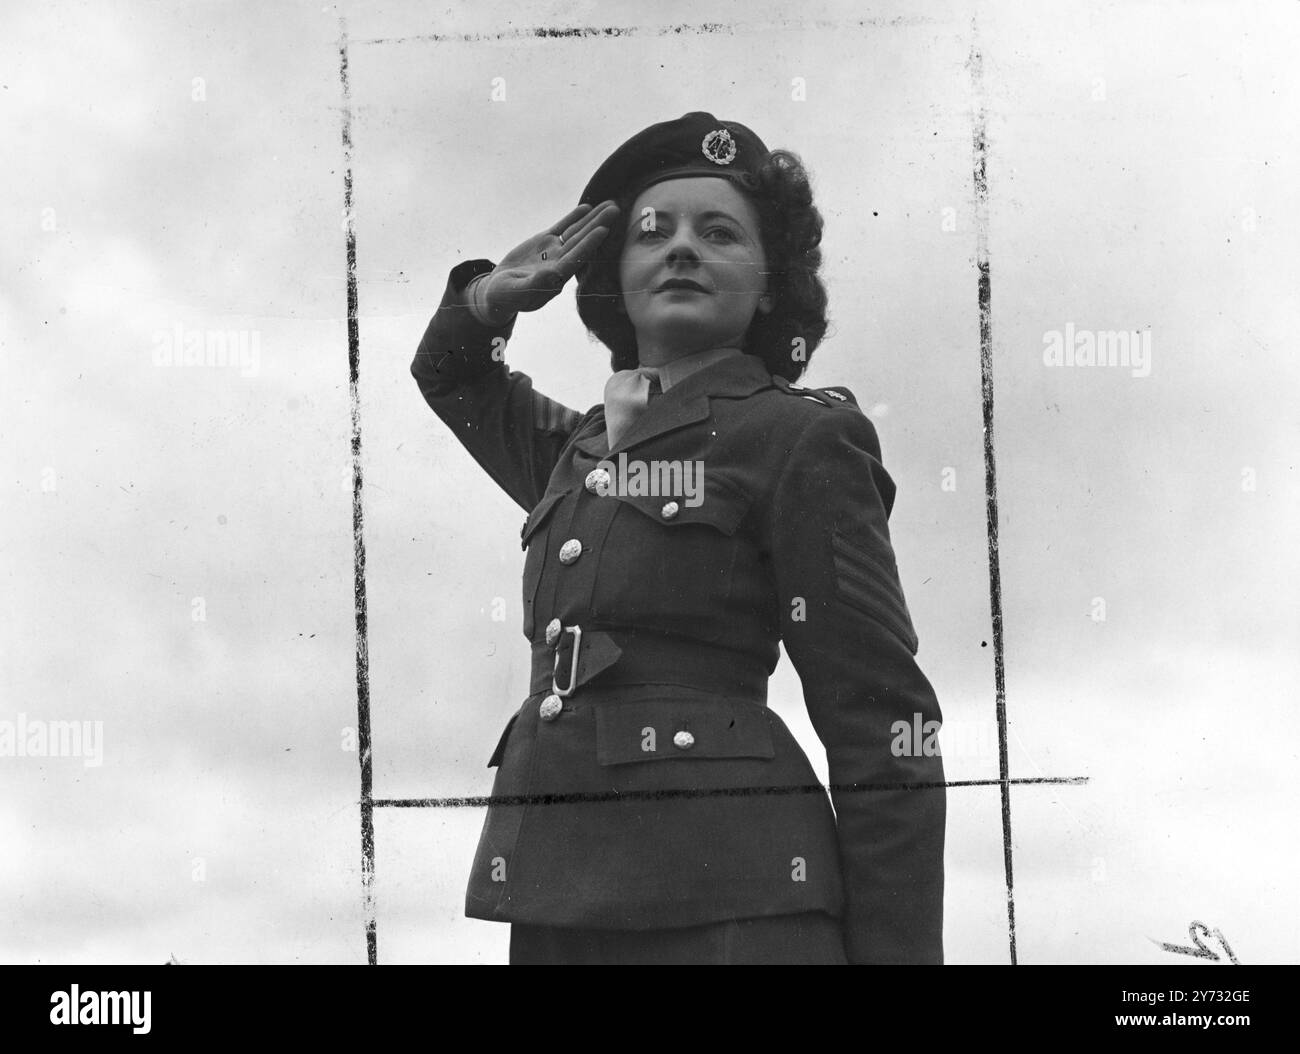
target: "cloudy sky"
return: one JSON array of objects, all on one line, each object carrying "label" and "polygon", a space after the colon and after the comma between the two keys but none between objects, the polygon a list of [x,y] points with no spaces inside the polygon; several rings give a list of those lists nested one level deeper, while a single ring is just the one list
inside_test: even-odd
[{"label": "cloudy sky", "polygon": [[[998,776],[986,536],[972,127],[986,108],[997,464],[1012,777],[1087,776],[1087,784],[1012,788],[1019,959],[1023,962],[1178,962],[1153,941],[1185,942],[1192,919],[1220,929],[1245,963],[1296,960],[1297,512],[1296,214],[1299,10],[1287,3],[743,3],[238,3],[50,3],[9,12],[0,46],[0,115],[7,140],[0,261],[3,618],[0,732],[75,720],[102,730],[97,757],[0,756],[0,962],[364,962],[358,825],[348,381],[339,43],[346,18],[351,74],[376,795],[487,795],[487,755],[527,689],[527,647],[520,634],[518,510],[458,447],[420,398],[407,368],[451,265],[504,252],[568,211],[596,164],[640,127],[701,108],[803,155],[824,213],[833,332],[815,357],[807,383],[848,385],[876,422],[899,495],[891,525],[925,668],[943,703],[950,779]],[[472,809],[381,810],[376,821],[380,958],[388,962],[501,962],[508,927],[463,919],[463,888],[483,813]],[[952,963],[1009,959],[998,787],[949,791],[946,945]],[[517,326],[509,361],[551,396],[583,410],[601,400],[608,356],[585,336],[568,292]],[[1139,332],[1142,368],[1051,363],[1056,336]],[[772,684],[773,705],[825,768],[786,662]],[[169,365],[175,346],[232,333],[233,366]],[[621,27],[622,34],[539,37],[533,27]]]}]

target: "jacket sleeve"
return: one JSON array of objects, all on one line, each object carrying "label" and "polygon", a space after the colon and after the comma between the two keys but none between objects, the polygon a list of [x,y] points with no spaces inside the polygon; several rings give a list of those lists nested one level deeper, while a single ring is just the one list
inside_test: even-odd
[{"label": "jacket sleeve", "polygon": [[502,327],[486,326],[473,317],[463,298],[464,288],[474,276],[491,271],[494,265],[488,260],[470,260],[452,269],[442,301],[425,331],[410,369],[427,403],[490,476],[523,508],[530,512],[543,495],[564,443],[582,418],[579,413],[535,391],[528,375],[507,370],[503,353],[514,327],[514,320]]},{"label": "jacket sleeve", "polygon": [[882,465],[874,427],[856,408],[836,407],[818,414],[798,437],[776,486],[772,508],[771,553],[786,649],[800,677],[811,721],[827,752],[846,897],[845,934],[851,963],[942,963],[943,837],[946,807],[943,767],[935,738],[942,715],[934,691],[914,660],[917,644],[901,588],[887,524],[896,488]]}]

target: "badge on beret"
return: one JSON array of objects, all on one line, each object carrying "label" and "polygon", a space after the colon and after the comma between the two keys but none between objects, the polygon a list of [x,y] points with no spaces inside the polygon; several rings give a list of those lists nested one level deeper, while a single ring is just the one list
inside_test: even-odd
[{"label": "badge on beret", "polygon": [[724,128],[719,128],[708,133],[704,138],[701,145],[704,156],[715,164],[722,165],[730,164],[736,158],[737,148],[735,141],[728,130]]}]

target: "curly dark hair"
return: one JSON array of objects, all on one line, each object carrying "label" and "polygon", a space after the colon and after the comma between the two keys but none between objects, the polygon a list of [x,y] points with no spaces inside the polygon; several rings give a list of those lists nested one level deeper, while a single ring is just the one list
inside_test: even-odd
[{"label": "curly dark hair", "polygon": [[[755,204],[760,220],[760,235],[766,258],[772,309],[767,315],[757,311],[745,337],[744,351],[762,358],[769,372],[793,381],[802,375],[827,329],[827,293],[818,273],[821,263],[822,215],[813,203],[811,182],[800,158],[788,150],[771,151],[752,176],[746,173],[742,189]],[[579,315],[589,331],[610,349],[613,371],[636,368],[639,364],[634,327],[621,310],[622,294],[619,281],[619,262],[625,239],[625,227],[619,223],[605,239],[590,262],[578,272],[577,301]],[[627,194],[617,200],[622,216],[627,216],[635,200]]]}]

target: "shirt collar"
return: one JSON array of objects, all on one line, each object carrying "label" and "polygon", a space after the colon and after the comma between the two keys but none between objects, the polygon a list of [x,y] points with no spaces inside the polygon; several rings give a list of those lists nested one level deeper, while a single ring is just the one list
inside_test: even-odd
[{"label": "shirt collar", "polygon": [[740,348],[713,348],[675,359],[655,369],[660,379],[661,388],[665,392],[692,374],[723,359],[744,354]]},{"label": "shirt collar", "polygon": [[721,353],[699,363],[696,368],[677,380],[676,386],[681,389],[670,402],[688,403],[701,398],[744,398],[761,389],[773,386],[772,378],[763,360],[757,356],[733,349],[717,349]]}]

